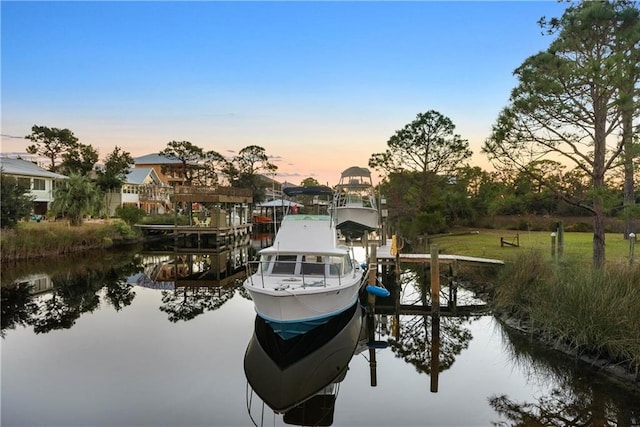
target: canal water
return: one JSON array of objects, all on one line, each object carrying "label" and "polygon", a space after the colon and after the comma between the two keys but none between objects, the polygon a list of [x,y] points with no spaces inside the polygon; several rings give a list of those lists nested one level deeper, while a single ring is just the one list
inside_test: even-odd
[{"label": "canal water", "polygon": [[[260,330],[252,302],[239,285],[245,263],[255,249],[250,246],[213,254],[180,253],[146,248],[93,254],[85,259],[67,259],[7,267],[2,272],[1,426],[258,426],[289,425],[382,426],[563,426],[567,425],[640,426],[640,394],[611,381],[588,366],[540,346],[506,327],[490,315],[466,317],[442,317],[436,325],[429,316],[357,315],[346,320],[337,330],[357,330],[356,348],[335,365],[342,366],[327,384],[317,384],[323,391],[322,412],[312,412],[311,399],[282,415],[269,407],[284,393],[308,397],[302,390],[313,390],[328,359],[339,356],[345,333],[330,333],[319,346],[301,349],[299,357],[288,361],[299,372],[254,390],[259,375],[270,369],[249,344]],[[425,299],[418,274],[403,272],[403,303],[411,303]],[[470,291],[458,290],[458,305],[480,303]],[[245,371],[245,354],[250,367]]]}]

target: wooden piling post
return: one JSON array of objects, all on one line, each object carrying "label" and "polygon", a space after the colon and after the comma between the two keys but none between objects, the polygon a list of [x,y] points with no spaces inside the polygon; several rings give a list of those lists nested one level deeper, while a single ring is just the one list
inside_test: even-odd
[{"label": "wooden piling post", "polygon": [[396,340],[400,340],[400,317],[399,313],[400,309],[400,298],[402,293],[401,284],[401,274],[399,256],[399,251],[397,250],[397,246],[396,235],[392,236],[391,253],[395,258],[394,270],[396,295],[395,293],[395,312],[393,334]]},{"label": "wooden piling post", "polygon": [[439,298],[440,290],[439,267],[438,244],[431,244],[430,248],[431,254],[430,258],[431,264],[431,289],[432,311],[432,316],[439,317],[440,311],[440,303]]},{"label": "wooden piling post", "polygon": [[431,342],[431,349],[430,372],[430,390],[433,394],[438,392],[439,368],[440,335],[440,318],[436,316],[431,319],[432,324],[431,333],[432,331]]},{"label": "wooden piling post", "polygon": [[[370,387],[377,387],[377,369],[376,354],[374,346],[369,346],[369,356],[370,378]],[[375,340],[375,321],[374,316],[371,312],[366,316],[368,339],[369,343],[373,343]]]},{"label": "wooden piling post", "polygon": [[[376,286],[377,272],[377,249],[375,245],[371,245],[368,268],[368,274],[367,284],[372,286]],[[375,304],[376,296],[370,293],[367,293],[367,301],[369,306],[372,310]]]},{"label": "wooden piling post", "polygon": [[458,287],[457,278],[457,273],[458,267],[457,260],[455,260],[449,264],[450,281],[449,282],[449,297],[448,306],[455,314],[457,306],[457,285]]},{"label": "wooden piling post", "polygon": [[369,259],[369,255],[370,255],[369,251],[368,234],[370,233],[366,232],[365,232],[362,239],[362,242],[365,249],[365,259]]}]

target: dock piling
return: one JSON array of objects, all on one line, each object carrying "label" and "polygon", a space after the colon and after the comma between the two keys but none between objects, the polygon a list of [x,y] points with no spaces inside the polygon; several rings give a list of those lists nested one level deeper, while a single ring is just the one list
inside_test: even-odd
[{"label": "dock piling", "polygon": [[438,253],[438,244],[431,244],[430,248],[431,254],[430,260],[431,260],[430,266],[431,272],[431,286],[432,314],[434,317],[438,317],[440,313],[440,303],[439,299],[440,289],[439,266]]}]

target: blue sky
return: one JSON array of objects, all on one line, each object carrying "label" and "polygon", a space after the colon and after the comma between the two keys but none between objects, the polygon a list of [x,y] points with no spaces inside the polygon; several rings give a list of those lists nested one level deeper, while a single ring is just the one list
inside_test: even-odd
[{"label": "blue sky", "polygon": [[566,5],[551,1],[339,2],[237,2],[202,1],[30,2],[1,1],[1,62],[2,153],[23,152],[33,124],[71,129],[82,142],[98,148],[103,159],[116,145],[137,156],[159,151],[171,140],[184,140],[228,156],[249,145],[263,146],[279,168],[278,179],[297,183],[311,175],[323,183],[336,184],[342,170],[350,166],[366,166],[371,153],[385,151],[387,139],[421,112],[435,110],[453,120],[457,133],[470,141],[475,164],[488,168],[479,150],[516,82],[512,73],[527,57],[547,48],[552,38],[542,35],[536,21],[543,16],[560,16]]}]

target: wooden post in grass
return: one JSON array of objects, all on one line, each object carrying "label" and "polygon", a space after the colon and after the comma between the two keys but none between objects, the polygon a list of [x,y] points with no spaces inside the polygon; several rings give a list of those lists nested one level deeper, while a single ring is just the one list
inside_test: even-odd
[{"label": "wooden post in grass", "polygon": [[562,259],[563,255],[564,243],[564,226],[562,221],[557,222],[557,255],[558,259]]},{"label": "wooden post in grass", "polygon": [[551,235],[551,257],[554,262],[556,259],[556,232],[552,232]]},{"label": "wooden post in grass", "polygon": [[628,238],[629,236],[629,260],[630,266],[633,262],[634,254],[635,240],[636,242],[636,235],[633,233],[629,233]]},{"label": "wooden post in grass", "polygon": [[440,288],[439,273],[439,267],[438,244],[431,244],[430,248],[431,278],[431,289],[432,311],[432,317],[439,317],[440,312],[439,307],[440,304],[439,299]]}]

